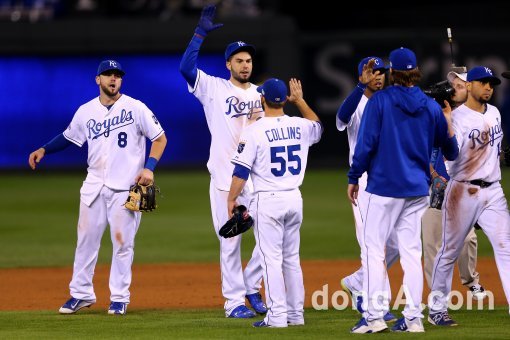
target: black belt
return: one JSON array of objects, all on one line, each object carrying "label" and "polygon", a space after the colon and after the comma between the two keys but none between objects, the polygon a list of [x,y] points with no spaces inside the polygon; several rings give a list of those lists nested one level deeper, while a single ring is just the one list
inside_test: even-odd
[{"label": "black belt", "polygon": [[482,180],[478,179],[476,180],[472,180],[468,182],[471,184],[476,185],[482,188],[485,188],[490,186],[495,182],[486,182]]}]

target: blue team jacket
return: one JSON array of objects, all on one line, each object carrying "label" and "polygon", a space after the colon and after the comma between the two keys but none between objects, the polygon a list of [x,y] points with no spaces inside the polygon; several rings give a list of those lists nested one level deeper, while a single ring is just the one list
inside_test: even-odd
[{"label": "blue team jacket", "polygon": [[368,180],[366,191],[381,196],[402,198],[424,196],[428,195],[430,180],[429,162],[433,147],[440,147],[446,159],[453,160],[458,156],[458,147],[456,137],[449,138],[446,120],[439,105],[435,101],[424,94],[419,87],[391,86],[383,90],[376,92],[368,102],[365,108],[361,123],[351,168],[348,174],[349,184],[357,184],[359,178],[367,170]]}]

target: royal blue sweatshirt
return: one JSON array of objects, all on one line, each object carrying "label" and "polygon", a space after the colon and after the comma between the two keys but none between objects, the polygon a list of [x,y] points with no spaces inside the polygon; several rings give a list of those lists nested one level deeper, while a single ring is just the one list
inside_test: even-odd
[{"label": "royal blue sweatshirt", "polygon": [[450,178],[447,172],[446,167],[441,150],[442,149],[436,148],[434,148],[432,152],[432,156],[430,160],[430,164],[433,166],[434,170],[436,170],[437,174],[443,177],[447,180],[451,179]]},{"label": "royal blue sweatshirt", "polygon": [[367,103],[363,114],[351,168],[348,174],[349,184],[357,184],[359,179],[364,172],[368,171],[368,181],[366,191],[380,196],[401,198],[427,196],[429,192],[430,178],[430,171],[429,164],[433,147],[440,147],[447,160],[454,160],[458,156],[459,150],[455,136],[449,139],[447,123],[439,105],[435,101],[424,94],[419,87],[391,86],[383,90],[376,92]]}]

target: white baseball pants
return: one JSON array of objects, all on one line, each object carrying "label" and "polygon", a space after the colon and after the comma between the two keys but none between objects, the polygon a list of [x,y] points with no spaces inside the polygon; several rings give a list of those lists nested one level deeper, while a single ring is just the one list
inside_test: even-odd
[{"label": "white baseball pants", "polygon": [[275,327],[287,327],[287,322],[298,324],[304,324],[304,286],[299,254],[300,244],[300,229],[303,217],[302,209],[303,205],[301,194],[298,188],[292,191],[260,192],[256,194],[251,208],[255,217],[255,225],[254,230],[257,243],[260,253],[264,279],[266,302],[268,309],[265,319],[266,324]]},{"label": "white baseball pants", "polygon": [[451,290],[454,263],[457,259],[463,247],[466,236],[477,221],[487,236],[493,248],[496,262],[507,300],[510,306],[510,218],[506,199],[499,181],[485,188],[467,183],[451,180],[445,191],[445,199],[443,203],[443,233],[442,246],[435,259],[432,277],[432,292],[429,299],[429,307],[431,312],[447,311],[448,296]]},{"label": "white baseball pants", "polygon": [[406,305],[402,314],[409,319],[417,317],[424,318],[420,307],[423,290],[423,277],[421,257],[422,253],[421,232],[421,218],[428,204],[428,197],[398,198],[385,197],[368,193],[368,203],[364,220],[362,239],[366,248],[362,260],[362,265],[364,270],[363,285],[363,301],[364,317],[369,321],[382,319],[388,309],[389,299],[389,284],[385,259],[385,249],[390,234],[395,230],[397,237],[402,269],[404,273],[403,284],[406,295]]},{"label": "white baseball pants", "polygon": [[96,296],[93,287],[93,275],[99,252],[101,239],[107,225],[109,225],[113,250],[109,282],[109,286],[111,294],[110,301],[130,303],[129,289],[132,277],[132,265],[134,254],[134,241],[141,219],[141,213],[128,210],[123,205],[126,201],[129,191],[116,191],[103,186],[98,196],[89,207],[80,201],[80,212],[77,230],[78,236],[72,279],[69,285],[71,296],[75,298],[90,301],[96,301]]},{"label": "white baseball pants", "polygon": [[[245,296],[259,291],[261,287],[262,273],[258,251],[255,246],[253,250],[252,255],[243,273],[241,258],[241,248],[242,234],[231,238],[224,238],[219,235],[219,231],[229,218],[227,205],[228,191],[222,191],[216,188],[212,180],[210,183],[210,200],[213,223],[215,231],[220,243],[220,262],[222,289],[222,294],[226,301],[224,305],[226,316],[229,316],[233,309],[241,305],[245,305]],[[244,205],[249,208],[252,194],[247,185],[238,199],[238,203]]]}]

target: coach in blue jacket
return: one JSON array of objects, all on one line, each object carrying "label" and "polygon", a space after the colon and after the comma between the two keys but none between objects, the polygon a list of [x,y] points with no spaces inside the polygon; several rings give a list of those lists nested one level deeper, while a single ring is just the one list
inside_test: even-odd
[{"label": "coach in blue jacket", "polygon": [[367,191],[369,195],[369,203],[367,207],[362,207],[362,215],[365,222],[362,236],[367,249],[361,263],[365,272],[363,284],[364,317],[350,330],[354,333],[375,333],[388,328],[382,316],[388,305],[388,293],[385,289],[388,278],[385,263],[385,245],[391,230],[396,229],[402,268],[404,273],[403,286],[407,301],[403,313],[403,317],[392,327],[392,331],[423,332],[421,304],[423,286],[421,230],[421,218],[428,204],[430,177],[429,162],[433,147],[441,147],[447,160],[454,160],[458,155],[458,147],[451,123],[451,110],[449,106],[443,112],[438,103],[425,95],[419,87],[415,86],[421,77],[414,52],[402,47],[390,52],[390,82],[391,86],[374,94],[367,104],[362,119],[352,163],[349,173],[348,196],[352,203],[356,204],[359,177],[367,170],[368,176]]}]

